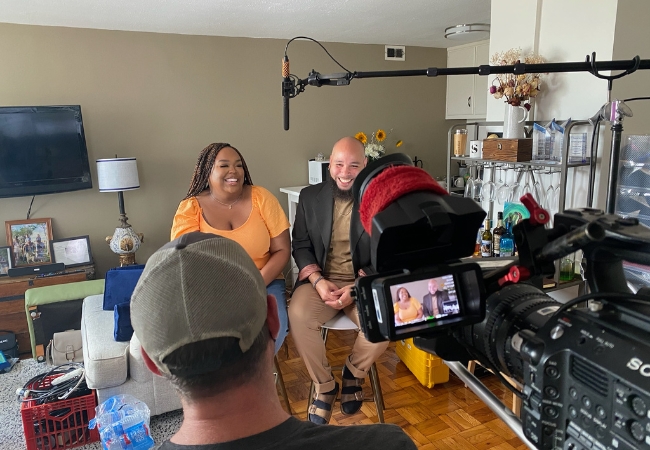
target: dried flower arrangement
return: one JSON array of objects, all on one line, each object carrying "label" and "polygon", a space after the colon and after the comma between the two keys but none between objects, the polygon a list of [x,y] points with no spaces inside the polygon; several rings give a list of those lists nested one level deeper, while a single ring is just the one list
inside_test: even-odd
[{"label": "dried flower arrangement", "polygon": [[[529,110],[531,109],[530,99],[536,97],[539,93],[541,89],[541,74],[537,73],[515,74],[510,73],[506,74],[497,74],[488,91],[497,99],[505,98],[505,102],[514,106],[522,106]],[[538,55],[530,54],[523,56],[520,48],[515,48],[503,52],[495,53],[490,60],[490,64],[495,66],[512,65],[522,62],[526,64],[539,64],[545,62],[544,58]]]}]

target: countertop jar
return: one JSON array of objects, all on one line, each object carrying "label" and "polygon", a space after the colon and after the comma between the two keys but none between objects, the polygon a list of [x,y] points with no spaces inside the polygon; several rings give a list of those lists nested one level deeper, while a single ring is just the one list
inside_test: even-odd
[{"label": "countertop jar", "polygon": [[455,156],[464,156],[466,151],[467,143],[467,129],[457,129],[454,134],[453,147]]}]

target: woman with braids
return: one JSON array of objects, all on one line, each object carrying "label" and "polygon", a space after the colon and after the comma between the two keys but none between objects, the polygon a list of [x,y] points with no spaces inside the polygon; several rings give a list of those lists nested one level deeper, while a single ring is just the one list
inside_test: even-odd
[{"label": "woman with braids", "polygon": [[289,222],[277,199],[266,189],[253,185],[251,177],[243,157],[237,149],[226,143],[214,143],[201,150],[187,195],[180,203],[174,218],[171,233],[171,241],[188,232],[199,231],[221,235],[239,243],[251,257],[260,271],[267,287],[267,293],[274,295],[277,301],[281,328],[275,344],[276,354],[288,333],[288,321],[285,290],[285,283],[282,272],[289,260],[290,252]]}]

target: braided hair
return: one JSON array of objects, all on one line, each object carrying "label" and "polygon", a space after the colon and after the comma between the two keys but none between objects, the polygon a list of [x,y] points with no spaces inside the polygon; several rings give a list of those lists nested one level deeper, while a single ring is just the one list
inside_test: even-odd
[{"label": "braided hair", "polygon": [[215,161],[218,154],[222,149],[228,147],[233,149],[240,157],[244,171],[244,185],[253,185],[252,179],[245,161],[239,150],[227,143],[212,143],[203,149],[200,154],[196,164],[188,192],[184,200],[196,196],[208,188],[208,180],[214,166]]}]

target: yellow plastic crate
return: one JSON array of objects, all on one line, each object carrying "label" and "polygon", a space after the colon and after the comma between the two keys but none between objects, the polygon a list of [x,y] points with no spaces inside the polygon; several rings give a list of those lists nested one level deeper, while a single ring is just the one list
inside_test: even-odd
[{"label": "yellow plastic crate", "polygon": [[437,383],[444,383],[449,381],[449,369],[440,358],[417,348],[413,343],[413,338],[397,341],[395,347],[397,355],[415,376],[422,385],[428,388],[432,388]]}]

